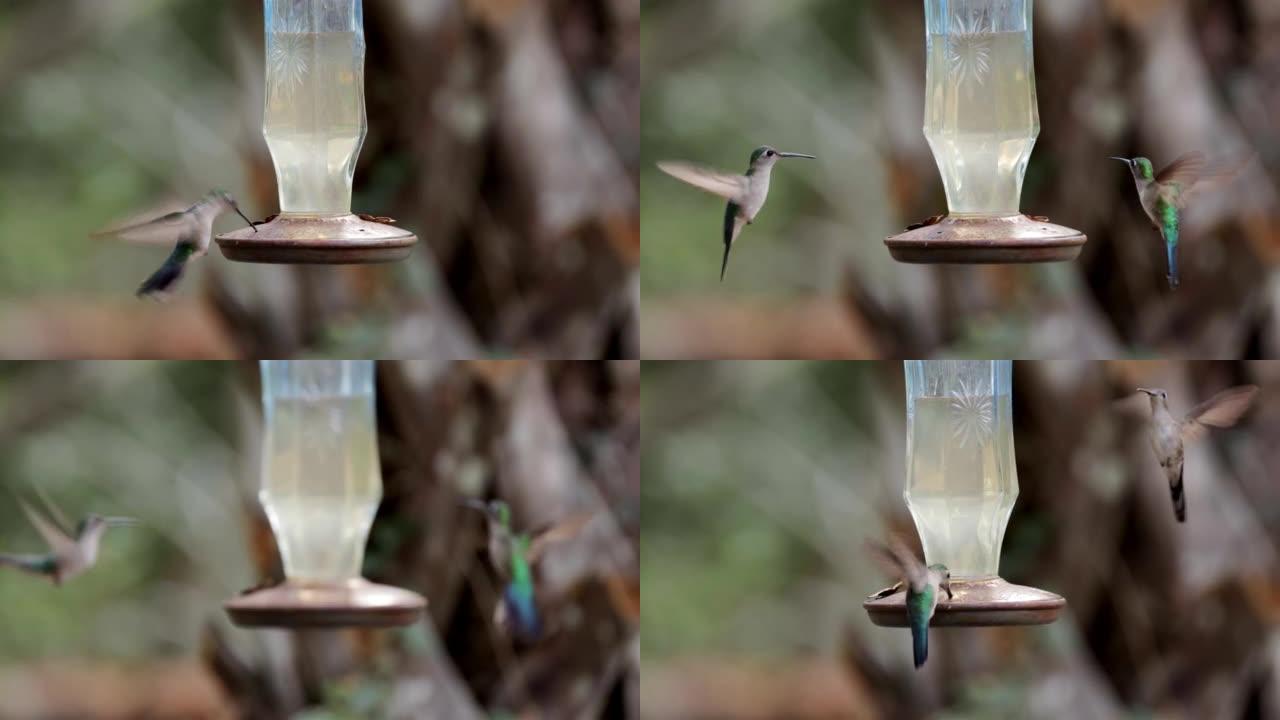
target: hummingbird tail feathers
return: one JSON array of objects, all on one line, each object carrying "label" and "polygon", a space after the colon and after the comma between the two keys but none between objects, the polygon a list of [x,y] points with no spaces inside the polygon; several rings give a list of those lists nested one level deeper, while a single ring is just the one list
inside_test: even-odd
[{"label": "hummingbird tail feathers", "polygon": [[138,297],[149,297],[170,293],[184,274],[186,264],[195,251],[195,246],[187,242],[179,242],[165,263],[140,286],[136,293]]},{"label": "hummingbird tail feathers", "polygon": [[1179,285],[1178,256],[1177,254],[1178,248],[1176,242],[1172,243],[1167,243],[1167,255],[1169,271],[1168,279],[1171,289],[1177,289]]},{"label": "hummingbird tail feathers", "polygon": [[723,236],[724,249],[720,279],[723,282],[727,268],[730,252],[745,222],[739,215],[740,206],[733,202],[727,204],[724,221]]},{"label": "hummingbird tail feathers", "polygon": [[49,556],[14,555],[8,554],[0,554],[0,567],[11,567],[31,574],[53,576],[56,570],[56,560]]},{"label": "hummingbird tail feathers", "polygon": [[503,595],[503,600],[507,608],[507,615],[515,635],[526,640],[534,640],[541,635],[542,629],[533,593],[531,588],[526,590],[513,583],[506,588]]},{"label": "hummingbird tail feathers", "polygon": [[928,653],[928,627],[926,626],[917,630],[913,628],[913,653],[914,667],[918,669],[924,665],[927,659]]},{"label": "hummingbird tail feathers", "polygon": [[1186,505],[1183,478],[1183,468],[1180,467],[1176,479],[1170,485],[1172,499],[1176,518],[1178,522],[1183,523],[1186,521]]}]

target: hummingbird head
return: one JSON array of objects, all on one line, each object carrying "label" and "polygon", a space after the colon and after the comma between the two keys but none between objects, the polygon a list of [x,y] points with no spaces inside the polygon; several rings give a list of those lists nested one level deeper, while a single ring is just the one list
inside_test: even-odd
[{"label": "hummingbird head", "polygon": [[1126,163],[1130,168],[1133,175],[1136,180],[1145,181],[1154,181],[1155,177],[1154,168],[1150,160],[1144,157],[1129,158],[1115,157],[1110,158],[1116,160]]},{"label": "hummingbird head", "polygon": [[257,226],[242,212],[234,198],[225,190],[217,189],[212,194],[215,200],[221,204],[225,209],[233,210],[257,233]]},{"label": "hummingbird head", "polygon": [[939,577],[939,588],[946,591],[948,598],[952,598],[951,583],[951,577],[949,569],[944,564],[935,564],[928,566],[928,570],[935,574]]},{"label": "hummingbird head", "polygon": [[464,501],[465,505],[484,513],[490,521],[499,524],[505,528],[510,529],[511,518],[510,509],[507,503],[499,499],[494,499],[487,502],[475,499],[469,499]]},{"label": "hummingbird head", "polygon": [[1158,402],[1162,403],[1167,401],[1167,394],[1165,390],[1161,389],[1156,389],[1138,388],[1137,391],[1148,395],[1154,408]]},{"label": "hummingbird head", "polygon": [[104,532],[107,527],[136,525],[137,521],[131,518],[123,517],[113,517],[103,516],[96,514],[88,514],[79,524],[77,528],[77,537],[83,537],[87,535]]},{"label": "hummingbird head", "polygon": [[769,146],[762,146],[753,151],[750,162],[752,170],[771,168],[780,158],[799,158],[816,159],[814,156],[805,154],[781,152]]}]

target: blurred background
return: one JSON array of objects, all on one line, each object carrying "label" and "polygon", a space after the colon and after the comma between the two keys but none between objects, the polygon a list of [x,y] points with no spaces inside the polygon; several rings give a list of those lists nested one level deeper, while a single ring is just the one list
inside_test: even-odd
[{"label": "blurred background", "polygon": [[[231,627],[220,605],[241,591],[281,577],[272,536],[257,500],[262,425],[257,366],[251,363],[0,363],[0,552],[41,552],[43,542],[17,506],[20,499],[39,509],[41,493],[73,519],[90,512],[135,516],[141,525],[107,532],[97,568],[57,589],[42,579],[0,568],[0,718],[500,718],[635,717],[638,698],[639,366],[636,362],[539,364],[513,361],[434,365],[427,362],[380,362],[376,393],[384,494],[365,554],[365,577],[414,590],[428,597],[427,619],[400,631],[248,631]],[[535,529],[584,512],[593,518],[580,532],[550,547],[539,566],[539,603],[561,629],[531,647],[515,644],[493,625],[497,580],[486,559],[482,515],[459,505],[462,497],[501,497],[511,504],[516,530]]]},{"label": "blurred background", "polygon": [[[932,629],[928,664],[913,670],[909,631],[872,626],[861,605],[866,596],[893,583],[865,551],[863,542],[898,532],[915,544],[916,534],[902,497],[906,449],[902,363],[893,362],[819,363],[781,362],[646,363],[643,370],[642,557],[642,715],[653,718],[1069,718],[1075,720],[1138,718],[1250,719],[1280,717],[1280,483],[1280,362],[1089,362],[1014,362],[1013,423],[1020,491],[1003,544],[1001,577],[1059,593],[1068,605],[1055,624],[1037,627]],[[1222,389],[1247,382],[1262,386],[1253,408],[1234,429],[1212,431],[1186,454],[1187,524],[1175,522],[1168,485],[1143,431],[1146,415],[1121,400],[1140,386],[1165,388],[1178,416]]]},{"label": "blurred background", "polygon": [[[893,262],[882,239],[947,209],[942,185],[923,131],[925,58],[923,3],[834,0],[647,0],[642,19],[644,86],[641,129],[643,353],[647,358],[855,358],[932,356],[1117,358],[1150,355],[1224,359],[1280,356],[1280,200],[1280,123],[1280,5],[1271,0],[1042,0],[1035,4],[1035,47],[1041,131],[1023,188],[1023,209],[1086,232],[1090,240],[1078,262],[1036,267],[918,267]],[[1176,293],[1166,287],[1162,242],[1141,211],[1131,174],[1108,156],[1149,156],[1158,167],[1197,149],[1211,156],[1258,158],[1232,181],[1202,195],[1184,220],[1183,285]],[[737,172],[745,171],[750,151],[761,144],[818,155],[820,160],[778,164],[768,205],[735,247],[727,279],[718,283],[723,202],[659,173],[654,162],[678,158]]]},{"label": "blurred background", "polygon": [[[575,358],[635,357],[638,241],[639,0],[365,0],[369,133],[355,174],[355,211],[393,217],[423,240],[409,260],[389,266],[331,268],[254,266],[227,262],[216,249],[196,265],[173,303],[139,303],[132,293],[171,249],[88,239],[89,233],[172,202],[192,203],[215,186],[228,190],[255,221],[278,212],[274,170],[263,136],[263,7],[260,0],[11,0],[0,4],[0,280],[0,357],[216,358],[293,356],[459,358],[511,355]],[[234,230],[237,220],[223,219],[217,231]]]}]

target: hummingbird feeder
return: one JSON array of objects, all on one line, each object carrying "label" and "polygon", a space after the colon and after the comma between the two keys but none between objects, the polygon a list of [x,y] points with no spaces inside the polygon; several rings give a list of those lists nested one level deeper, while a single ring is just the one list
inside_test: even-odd
[{"label": "hummingbird feeder", "polygon": [[232,261],[264,263],[351,264],[399,261],[407,257],[417,240],[414,234],[390,224],[389,219],[351,213],[351,195],[355,166],[367,132],[364,78],[366,52],[362,0],[264,0],[266,43],[266,68],[264,134],[275,164],[281,212],[261,225],[217,236],[222,253]]},{"label": "hummingbird feeder", "polygon": [[262,361],[261,370],[265,431],[259,499],[272,527],[286,577],[282,585],[249,591],[224,604],[234,623],[243,626],[301,627],[398,626],[415,623],[427,604],[422,596],[403,589],[371,583],[360,576],[365,545],[382,493],[375,423],[373,389],[374,363],[370,361]]},{"label": "hummingbird feeder", "polygon": [[1022,186],[1028,162],[1040,130],[1032,47],[1032,0],[925,0],[927,62],[925,132],[942,177],[950,212],[915,226],[885,241],[893,257],[900,262],[933,264],[1057,262],[1077,258],[1087,238],[1079,231],[1047,222],[1047,218],[1026,215],[1019,209]]},{"label": "hummingbird feeder", "polygon": [[[998,568],[1003,536],[1018,493],[1011,414],[1011,361],[938,361],[905,361],[907,397],[907,478],[903,495],[921,538],[927,564],[943,564],[950,570],[953,598],[941,597],[931,624],[938,626],[1045,625],[1055,620],[1066,602],[1062,597],[1039,589],[1011,584],[999,577]],[[904,591],[882,597],[872,596],[863,605],[876,625],[898,627],[908,626]]]}]

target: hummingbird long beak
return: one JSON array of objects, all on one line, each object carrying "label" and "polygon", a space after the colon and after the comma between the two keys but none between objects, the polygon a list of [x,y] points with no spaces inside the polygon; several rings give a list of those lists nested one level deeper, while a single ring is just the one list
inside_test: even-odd
[{"label": "hummingbird long beak", "polygon": [[1131,163],[1129,158],[1117,157],[1113,156],[1109,158],[1111,159],[1116,160],[1126,163],[1127,164]]},{"label": "hummingbird long beak", "polygon": [[484,501],[472,498],[468,498],[461,501],[460,504],[466,507],[487,513],[488,509],[486,504]]},{"label": "hummingbird long beak", "polygon": [[1146,394],[1153,397],[1156,393],[1152,390],[1144,388],[1137,388],[1137,392]]},{"label": "hummingbird long beak", "polygon": [[136,526],[140,522],[133,518],[125,517],[105,517],[104,521],[106,525],[115,527],[126,526]]},{"label": "hummingbird long beak", "polygon": [[815,156],[807,154],[797,153],[793,153],[779,152],[778,155],[782,158],[796,158],[817,159]]},{"label": "hummingbird long beak", "polygon": [[254,231],[256,233],[258,232],[257,227],[241,210],[238,206],[234,206],[234,208],[237,213]]}]

